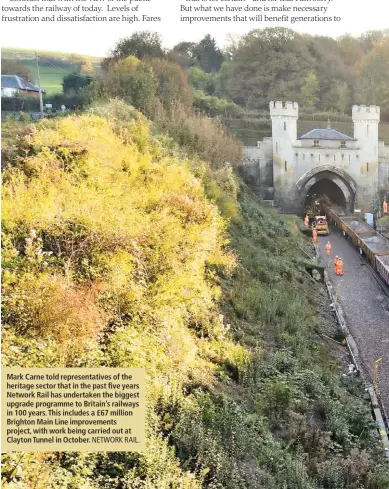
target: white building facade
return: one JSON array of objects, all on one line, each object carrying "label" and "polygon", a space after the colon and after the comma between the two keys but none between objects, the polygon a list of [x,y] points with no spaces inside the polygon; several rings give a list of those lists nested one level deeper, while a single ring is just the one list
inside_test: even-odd
[{"label": "white building facade", "polygon": [[389,147],[378,140],[378,127],[380,120],[380,108],[376,106],[353,106],[352,113],[354,128],[354,138],[345,135],[328,125],[327,129],[313,129],[298,138],[297,134],[298,108],[297,102],[270,102],[270,114],[272,122],[272,138],[266,138],[255,147],[244,147],[243,167],[246,175],[259,186],[264,197],[275,201],[276,205],[293,212],[302,213],[307,197],[325,193],[334,201],[351,209],[355,207],[365,212],[372,211],[376,201],[389,194]]}]

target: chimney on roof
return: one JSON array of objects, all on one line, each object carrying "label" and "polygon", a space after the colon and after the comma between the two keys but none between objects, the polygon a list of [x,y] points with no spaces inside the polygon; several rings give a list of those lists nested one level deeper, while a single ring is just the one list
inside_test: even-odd
[{"label": "chimney on roof", "polygon": [[30,78],[28,74],[22,73],[18,75],[21,79],[22,78],[24,84],[27,86],[30,81]]}]

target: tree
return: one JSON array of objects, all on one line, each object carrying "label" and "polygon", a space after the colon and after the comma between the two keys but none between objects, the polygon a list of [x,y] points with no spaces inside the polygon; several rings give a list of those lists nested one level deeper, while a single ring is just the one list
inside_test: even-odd
[{"label": "tree", "polygon": [[353,71],[356,64],[360,62],[364,54],[361,44],[356,38],[348,34],[345,34],[337,39],[338,44],[341,57],[343,61],[347,66],[352,67]]},{"label": "tree", "polygon": [[153,74],[153,69],[133,56],[119,61],[109,68],[107,73],[100,79],[94,87],[97,96],[101,96],[107,98],[121,98],[139,110],[145,111],[151,106],[155,99],[157,88],[157,82],[156,78]]},{"label": "tree", "polygon": [[197,44],[192,42],[181,42],[173,47],[173,48],[168,54],[169,59],[177,63],[184,68],[188,68],[196,65],[197,63],[196,54],[196,50]]},{"label": "tree", "polygon": [[310,72],[303,80],[301,88],[301,93],[300,102],[303,108],[309,111],[313,111],[314,110],[319,99],[317,95],[319,88],[319,84],[317,76],[314,72]]},{"label": "tree", "polygon": [[320,89],[318,93],[319,99],[323,102],[325,95],[329,92],[334,81],[346,82],[351,88],[355,82],[355,66],[351,66],[346,64],[342,56],[342,51],[338,42],[332,38],[324,36],[315,36],[309,38],[309,49],[313,58],[313,68],[320,82]]},{"label": "tree", "polygon": [[301,80],[314,69],[314,60],[308,48],[308,39],[289,29],[278,27],[251,31],[242,38],[233,53],[233,58],[230,63],[227,87],[229,93],[235,103],[252,108],[267,108],[270,99],[280,99],[297,100],[300,93]]},{"label": "tree", "polygon": [[200,66],[206,73],[217,72],[219,71],[223,61],[223,55],[221,51],[217,46],[215,39],[208,34],[198,43],[195,49],[195,56]]},{"label": "tree", "polygon": [[195,66],[188,70],[188,76],[190,84],[196,89],[201,90],[205,92],[210,95],[214,94],[215,88],[215,74],[211,73],[206,73],[199,67]]},{"label": "tree", "polygon": [[139,32],[135,32],[131,37],[127,37],[119,41],[111,52],[111,56],[102,60],[102,66],[106,71],[111,64],[119,60],[127,58],[130,56],[134,56],[140,60],[148,58],[165,58],[165,52],[162,46],[161,35],[155,32],[141,31]]},{"label": "tree", "polygon": [[363,59],[359,67],[358,74],[359,74],[357,88],[357,100],[365,104],[376,104],[382,106],[382,114],[389,117],[389,38],[376,42],[373,48]]},{"label": "tree", "polygon": [[89,76],[81,76],[75,72],[69,74],[64,77],[62,82],[63,92],[66,93],[74,92],[76,93],[82,88],[89,85],[92,82],[93,78]]},{"label": "tree", "polygon": [[76,54],[71,54],[68,59],[69,64],[70,64],[74,66],[74,72],[79,74],[82,71],[93,71],[93,67],[91,63],[91,62],[84,57],[80,55]]},{"label": "tree", "polygon": [[31,76],[30,71],[24,64],[15,60],[11,59],[2,59],[1,62],[1,70],[4,75],[16,75],[21,77],[30,79]]},{"label": "tree", "polygon": [[338,111],[344,114],[350,108],[351,98],[351,92],[346,82],[343,82],[339,80],[334,80],[331,85],[329,91],[324,95],[323,100],[323,109],[331,111]]},{"label": "tree", "polygon": [[366,53],[370,51],[374,47],[375,43],[389,38],[389,28],[384,30],[371,30],[364,33],[359,37],[359,41],[362,47]]},{"label": "tree", "polygon": [[165,59],[152,59],[145,62],[147,66],[151,67],[152,71],[157,83],[156,94],[166,109],[174,103],[179,103],[189,108],[193,103],[192,90],[188,82],[188,76],[179,65]]},{"label": "tree", "polygon": [[219,71],[216,76],[215,83],[215,92],[218,97],[222,96],[224,97],[228,96],[227,84],[228,82],[230,66],[231,63],[227,61],[224,61]]}]

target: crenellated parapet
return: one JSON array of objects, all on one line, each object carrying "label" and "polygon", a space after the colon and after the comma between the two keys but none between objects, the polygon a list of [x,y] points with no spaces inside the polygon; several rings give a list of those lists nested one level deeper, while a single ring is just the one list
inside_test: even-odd
[{"label": "crenellated parapet", "polygon": [[375,105],[366,106],[364,105],[354,105],[352,108],[352,116],[353,122],[366,121],[371,121],[379,123],[380,119],[380,107]]},{"label": "crenellated parapet", "polygon": [[270,115],[273,119],[273,117],[285,117],[289,118],[292,117],[298,119],[298,102],[292,102],[288,101],[284,103],[285,102],[279,101],[271,101],[269,105],[270,109]]}]

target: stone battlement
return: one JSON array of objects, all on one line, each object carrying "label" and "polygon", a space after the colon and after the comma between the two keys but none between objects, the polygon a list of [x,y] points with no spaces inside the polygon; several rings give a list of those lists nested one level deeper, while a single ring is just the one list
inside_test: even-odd
[{"label": "stone battlement", "polygon": [[298,118],[298,102],[292,102],[288,101],[284,103],[285,102],[279,101],[271,101],[269,105],[270,109],[270,115],[273,116],[293,117]]},{"label": "stone battlement", "polygon": [[370,120],[379,122],[380,118],[380,107],[375,105],[366,106],[364,105],[354,105],[352,108],[352,117],[354,122],[360,120]]}]

